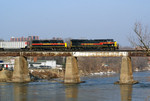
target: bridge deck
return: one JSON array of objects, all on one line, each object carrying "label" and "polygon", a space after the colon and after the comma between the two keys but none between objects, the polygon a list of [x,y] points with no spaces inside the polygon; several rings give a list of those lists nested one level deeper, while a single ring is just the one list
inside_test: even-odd
[{"label": "bridge deck", "polygon": [[131,56],[138,56],[136,57],[140,56],[143,57],[150,56],[150,54],[145,53],[147,52],[141,51],[82,51],[74,52],[76,51],[72,52],[62,52],[56,51],[58,52],[44,51],[17,51],[19,52],[15,51],[17,52],[12,51],[14,52],[6,51],[1,51],[0,53],[0,57],[11,56],[27,56],[25,57],[34,56],[40,57],[44,56],[42,57],[51,56],[68,56],[83,57],[116,57]]}]

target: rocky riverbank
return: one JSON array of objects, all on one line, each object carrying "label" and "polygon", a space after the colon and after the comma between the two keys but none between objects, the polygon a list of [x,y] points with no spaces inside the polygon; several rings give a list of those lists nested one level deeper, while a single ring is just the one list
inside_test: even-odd
[{"label": "rocky riverbank", "polygon": [[49,79],[58,78],[63,78],[64,74],[63,76],[63,71],[61,70],[62,71],[55,69],[29,69],[29,73],[30,73],[31,80],[44,79],[51,80]]},{"label": "rocky riverbank", "polygon": [[[64,70],[52,69],[29,69],[29,72],[31,80],[33,81],[41,79],[44,79],[49,80],[55,78],[60,78],[62,81],[64,77],[64,72],[65,72]],[[79,73],[80,77],[91,75],[95,75],[104,76],[108,75],[110,76],[115,74],[119,72],[117,72],[115,71],[110,69],[106,69],[108,70],[93,72],[87,72],[86,70],[86,72],[82,70],[79,70]],[[11,80],[12,75],[13,71],[6,70],[2,70],[1,72],[0,70],[0,82],[10,82]],[[143,71],[141,70],[136,70],[136,72]],[[147,69],[146,70],[147,72]]]},{"label": "rocky riverbank", "polygon": [[[64,76],[64,72],[66,72],[64,70],[52,69],[29,69],[30,76],[32,81],[40,79],[45,79],[49,80],[55,78],[62,78],[63,80]],[[81,70],[79,70],[79,73],[80,77],[91,75],[109,75],[117,73],[111,70],[111,72],[109,68],[108,70],[103,71],[91,72],[93,73],[88,72],[84,72]]]}]

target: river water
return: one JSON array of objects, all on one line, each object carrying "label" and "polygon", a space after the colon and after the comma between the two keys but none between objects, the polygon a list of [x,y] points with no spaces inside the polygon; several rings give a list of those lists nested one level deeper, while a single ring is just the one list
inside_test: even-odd
[{"label": "river water", "polygon": [[116,81],[119,80],[119,74],[116,74],[112,76],[98,76],[100,75],[94,76],[89,76],[81,78],[83,81],[87,81],[84,83],[71,85],[67,85],[60,83],[52,81],[40,80],[35,82],[25,83],[0,83],[0,101],[150,101],[150,72],[135,72],[134,75],[134,80],[138,80],[140,82],[139,84],[131,85],[118,85],[112,84]]}]

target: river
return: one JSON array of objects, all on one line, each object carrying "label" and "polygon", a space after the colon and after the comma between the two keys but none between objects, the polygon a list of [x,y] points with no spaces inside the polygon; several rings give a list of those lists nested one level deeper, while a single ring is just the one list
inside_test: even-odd
[{"label": "river", "polygon": [[96,75],[98,76],[91,76],[83,77],[80,79],[87,82],[84,83],[71,85],[67,85],[53,81],[41,80],[35,82],[25,83],[0,83],[0,101],[150,101],[150,72],[148,71],[146,72],[135,72],[134,75],[134,80],[138,80],[140,82],[139,84],[131,85],[118,85],[112,84],[116,81],[119,80],[119,74],[117,74],[110,76],[102,76]]}]

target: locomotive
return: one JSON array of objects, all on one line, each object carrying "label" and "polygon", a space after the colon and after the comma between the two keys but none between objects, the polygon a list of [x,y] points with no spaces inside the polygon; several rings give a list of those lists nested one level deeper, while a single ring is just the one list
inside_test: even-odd
[{"label": "locomotive", "polygon": [[119,44],[118,46],[117,42],[112,39],[96,39],[92,40],[82,39],[72,39],[71,42],[71,47],[70,45],[72,51],[73,50],[114,50],[119,49]]},{"label": "locomotive", "polygon": [[30,48],[30,50],[63,50],[67,49],[67,43],[63,43],[65,42],[62,40],[32,40],[28,48]]},{"label": "locomotive", "polygon": [[32,50],[36,51],[43,50],[41,51],[48,50],[57,50],[55,51],[59,50],[62,51],[66,50],[73,51],[79,51],[83,50],[85,51],[94,50],[98,51],[99,50],[115,50],[119,49],[119,44],[118,46],[117,42],[112,39],[93,39],[95,40],[89,39],[91,40],[87,39],[71,39],[69,43],[70,43],[70,45],[66,43],[62,40],[34,40],[30,41],[16,42],[0,42],[0,50],[17,50],[15,49],[21,50],[19,49],[24,50]]}]

